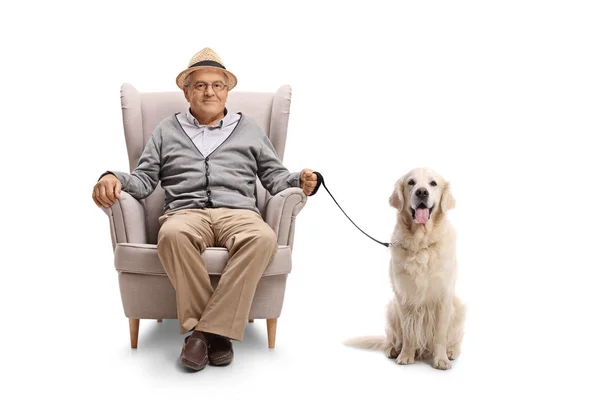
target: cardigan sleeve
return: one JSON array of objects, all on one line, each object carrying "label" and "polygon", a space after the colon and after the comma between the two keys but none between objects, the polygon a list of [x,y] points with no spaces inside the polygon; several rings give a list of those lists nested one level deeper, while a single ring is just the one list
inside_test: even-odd
[{"label": "cardigan sleeve", "polygon": [[124,172],[114,171],[108,171],[103,173],[101,177],[109,173],[115,175],[120,181],[122,186],[122,190],[128,193],[133,197],[139,200],[148,197],[154,190],[158,184],[160,177],[160,154],[159,147],[156,142],[155,135],[152,135],[147,142],[143,152],[134,171],[130,174]]},{"label": "cardigan sleeve", "polygon": [[265,134],[262,139],[262,145],[257,162],[258,170],[257,174],[261,182],[272,196],[290,187],[300,187],[300,172],[291,173],[282,163],[279,159],[273,146]]}]

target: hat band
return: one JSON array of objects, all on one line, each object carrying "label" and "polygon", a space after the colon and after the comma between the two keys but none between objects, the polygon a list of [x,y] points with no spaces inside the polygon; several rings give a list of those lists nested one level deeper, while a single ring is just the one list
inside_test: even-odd
[{"label": "hat band", "polygon": [[202,61],[201,61],[189,66],[188,68],[191,68],[201,66],[209,66],[216,67],[224,69],[226,69],[223,65],[215,61],[209,60],[204,60]]}]

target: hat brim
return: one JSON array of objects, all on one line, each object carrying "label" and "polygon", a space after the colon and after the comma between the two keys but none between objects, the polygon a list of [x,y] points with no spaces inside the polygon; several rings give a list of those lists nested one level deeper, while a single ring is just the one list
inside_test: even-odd
[{"label": "hat brim", "polygon": [[183,71],[177,76],[176,81],[177,86],[184,91],[184,83],[187,76],[192,73],[198,70],[203,69],[207,69],[224,73],[228,78],[228,90],[232,90],[237,84],[237,79],[235,75],[227,70],[222,68],[210,66],[198,66],[196,67],[188,68]]}]

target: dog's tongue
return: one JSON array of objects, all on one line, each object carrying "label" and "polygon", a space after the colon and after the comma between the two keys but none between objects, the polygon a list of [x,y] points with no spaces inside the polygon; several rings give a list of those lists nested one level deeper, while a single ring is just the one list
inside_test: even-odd
[{"label": "dog's tongue", "polygon": [[418,223],[424,224],[428,222],[429,218],[429,209],[427,208],[420,208],[415,210],[415,218]]}]

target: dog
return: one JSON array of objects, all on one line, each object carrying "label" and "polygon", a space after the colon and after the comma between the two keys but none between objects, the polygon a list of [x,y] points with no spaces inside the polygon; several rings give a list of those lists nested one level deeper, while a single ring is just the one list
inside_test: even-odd
[{"label": "dog", "polygon": [[411,364],[417,359],[433,358],[433,367],[442,370],[451,369],[451,361],[460,356],[466,308],[454,293],[457,276],[456,249],[456,232],[447,217],[448,211],[455,207],[455,201],[448,183],[432,169],[418,168],[407,173],[398,180],[389,199],[389,204],[397,210],[396,224],[392,235],[389,275],[394,296],[387,306],[385,336],[377,337],[368,336],[346,340],[344,345],[384,351],[387,356],[402,365]]}]

